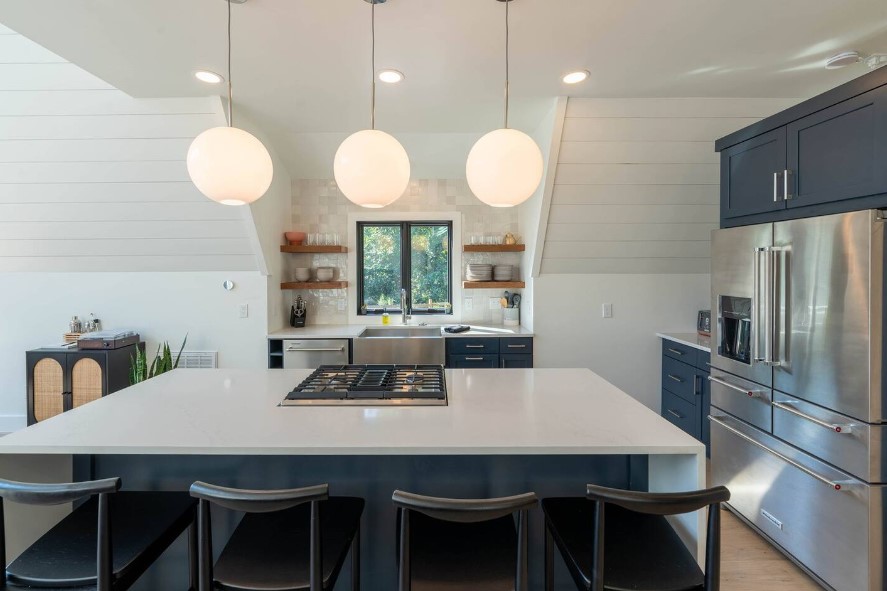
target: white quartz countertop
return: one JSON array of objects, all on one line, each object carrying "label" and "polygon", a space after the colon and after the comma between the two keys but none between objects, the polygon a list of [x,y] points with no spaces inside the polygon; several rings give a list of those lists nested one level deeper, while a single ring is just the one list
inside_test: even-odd
[{"label": "white quartz countertop", "polygon": [[449,406],[401,407],[278,407],[285,394],[311,373],[307,370],[178,369],[0,438],[0,454],[172,454],[285,455],[386,455],[667,454],[703,454],[703,445],[588,369],[494,369],[446,370]]},{"label": "white quartz countertop", "polygon": [[710,337],[701,335],[697,333],[656,333],[656,336],[666,340],[668,340],[683,344],[704,351],[711,352]]},{"label": "white quartz countertop", "polygon": [[[374,325],[354,324],[332,325],[310,325],[303,328],[285,328],[268,334],[268,339],[303,339],[356,338],[369,326],[376,328],[397,328],[403,326],[395,321],[391,325],[372,324]],[[442,331],[444,326],[454,326],[455,324],[441,325],[441,334],[446,338],[469,337],[533,337],[533,332],[521,326],[488,325],[480,324],[469,324],[471,330],[461,333],[453,334]],[[415,323],[409,326],[417,326]]]}]

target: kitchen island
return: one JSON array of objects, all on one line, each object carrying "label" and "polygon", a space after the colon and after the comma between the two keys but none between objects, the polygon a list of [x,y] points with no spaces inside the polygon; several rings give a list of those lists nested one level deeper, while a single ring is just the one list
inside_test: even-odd
[{"label": "kitchen island", "polygon": [[[41,462],[56,466],[59,456],[89,456],[94,477],[121,476],[124,489],[184,489],[196,479],[239,487],[274,488],[329,482],[331,494],[363,496],[368,501],[363,525],[362,588],[387,591],[394,588],[394,511],[389,498],[395,488],[431,495],[462,497],[502,496],[531,490],[542,496],[583,496],[586,483],[664,491],[697,489],[705,486],[704,446],[588,369],[447,370],[447,406],[345,407],[278,407],[285,395],[311,372],[304,370],[179,369],[0,439],[0,454],[23,456],[31,469]],[[137,589],[173,588],[186,563],[185,547],[177,547],[173,556],[164,557]],[[541,515],[537,510],[531,521],[531,588],[541,587]],[[689,515],[674,523],[686,541],[701,557],[703,515]],[[232,525],[221,522],[216,530],[218,550]],[[57,474],[58,481],[71,478],[71,471]],[[568,589],[569,576],[557,578]]]}]

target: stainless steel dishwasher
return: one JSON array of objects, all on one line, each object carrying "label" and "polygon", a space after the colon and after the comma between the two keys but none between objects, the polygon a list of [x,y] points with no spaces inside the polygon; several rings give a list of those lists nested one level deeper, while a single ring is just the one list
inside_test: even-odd
[{"label": "stainless steel dishwasher", "polygon": [[284,340],[283,350],[284,354],[283,365],[284,369],[315,369],[321,365],[349,364],[349,341],[345,339],[328,339],[324,340],[306,339],[293,340]]}]

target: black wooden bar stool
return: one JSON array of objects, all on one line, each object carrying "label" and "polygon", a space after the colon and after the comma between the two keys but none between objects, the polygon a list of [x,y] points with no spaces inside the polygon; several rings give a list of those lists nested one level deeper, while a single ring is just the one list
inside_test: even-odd
[{"label": "black wooden bar stool", "polygon": [[29,547],[7,567],[4,580],[6,589],[89,589],[99,591],[116,591],[128,589],[182,532],[190,527],[191,556],[190,589],[197,589],[195,515],[196,502],[183,492],[117,492],[121,483],[119,478],[63,484],[24,483],[0,480],[0,556],[5,557],[5,536],[3,532],[3,502],[37,505],[59,505],[90,497]]},{"label": "black wooden bar stool", "polygon": [[[334,587],[350,548],[352,557],[352,590],[358,591],[360,582],[360,522],[364,506],[363,499],[352,497],[329,497],[327,484],[289,490],[242,490],[195,482],[191,487],[191,495],[199,499],[198,519],[199,541],[199,569],[200,591],[327,591]],[[245,513],[214,566],[212,560],[210,504]]]},{"label": "black wooden bar stool", "polygon": [[[545,546],[545,590],[553,590],[553,544],[557,544],[578,589],[588,591],[643,589],[649,591],[718,591],[720,575],[720,504],[730,499],[729,490],[722,486],[704,490],[675,493],[647,493],[607,488],[588,484],[586,498],[549,498],[542,501],[546,527]],[[708,506],[707,535],[704,573],[665,517],[697,511]]]},{"label": "black wooden bar stool", "polygon": [[[395,490],[392,499],[398,510],[398,547],[399,591],[527,591],[528,587],[528,531],[527,512],[539,503],[534,493],[491,499],[451,499],[428,497]],[[515,525],[514,513],[519,516]]]}]

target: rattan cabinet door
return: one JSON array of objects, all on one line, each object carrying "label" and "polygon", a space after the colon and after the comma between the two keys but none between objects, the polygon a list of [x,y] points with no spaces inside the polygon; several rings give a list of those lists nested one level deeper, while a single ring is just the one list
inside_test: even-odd
[{"label": "rattan cabinet door", "polygon": [[35,362],[32,370],[33,392],[33,410],[34,418],[38,422],[62,413],[64,409],[64,367],[56,358],[46,357]]},{"label": "rattan cabinet door", "polygon": [[104,378],[102,365],[94,359],[87,357],[83,357],[74,361],[71,372],[72,407],[76,408],[87,403],[101,398],[104,392]]}]

